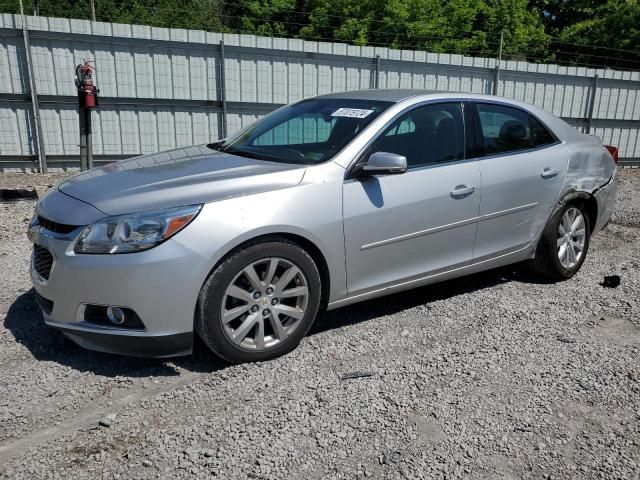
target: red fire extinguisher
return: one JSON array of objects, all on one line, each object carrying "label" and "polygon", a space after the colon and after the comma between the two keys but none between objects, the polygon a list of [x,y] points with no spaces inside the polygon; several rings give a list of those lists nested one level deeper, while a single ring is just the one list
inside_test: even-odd
[{"label": "red fire extinguisher", "polygon": [[76,68],[76,75],[75,82],[78,89],[78,93],[81,107],[88,109],[98,107],[98,95],[99,91],[93,83],[93,73],[95,68],[92,61],[87,60],[83,64],[79,64]]}]

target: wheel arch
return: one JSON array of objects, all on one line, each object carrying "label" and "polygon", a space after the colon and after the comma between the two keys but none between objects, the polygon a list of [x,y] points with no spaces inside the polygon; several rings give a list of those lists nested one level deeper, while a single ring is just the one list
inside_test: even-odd
[{"label": "wheel arch", "polygon": [[[250,236],[244,238],[237,243],[226,248],[225,253],[221,255],[209,270],[202,282],[201,289],[216,268],[228,258],[238,252],[250,246],[271,241],[287,241],[300,247],[311,256],[319,271],[321,284],[321,288],[320,309],[325,310],[328,303],[331,284],[331,277],[329,268],[325,253],[322,250],[315,242],[306,236],[297,232],[281,230],[282,231],[256,232]],[[198,302],[196,301],[194,312],[194,321],[198,312]]]},{"label": "wheel arch", "polygon": [[563,196],[560,202],[561,206],[569,203],[583,206],[588,217],[591,230],[595,228],[598,216],[598,204],[596,198],[588,192],[580,191],[571,191]]}]

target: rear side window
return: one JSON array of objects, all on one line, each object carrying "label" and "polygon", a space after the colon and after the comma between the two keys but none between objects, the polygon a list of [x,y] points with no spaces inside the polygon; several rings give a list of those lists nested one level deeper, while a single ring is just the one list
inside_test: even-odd
[{"label": "rear side window", "polygon": [[529,115],[523,111],[518,109],[500,105],[490,104],[477,104],[484,142],[484,147],[486,155],[510,152],[532,148],[533,143],[529,119]]},{"label": "rear side window", "polygon": [[530,125],[533,139],[533,143],[535,147],[554,144],[556,140],[555,136],[539,121],[534,117],[530,115]]},{"label": "rear side window", "polygon": [[414,108],[401,116],[390,125],[381,136],[376,139],[367,152],[367,157],[376,152],[388,152],[406,156],[408,168],[443,163],[464,159],[464,129],[461,103],[435,103]]}]

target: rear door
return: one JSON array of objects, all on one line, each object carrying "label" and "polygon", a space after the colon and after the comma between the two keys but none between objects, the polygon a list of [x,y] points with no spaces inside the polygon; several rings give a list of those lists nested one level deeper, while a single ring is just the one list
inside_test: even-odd
[{"label": "rear door", "polygon": [[497,103],[481,103],[476,104],[476,124],[485,153],[479,161],[482,180],[479,219],[473,260],[480,260],[518,250],[529,244],[544,225],[559,194],[565,178],[568,164],[568,149],[540,121],[524,110],[513,106]]},{"label": "rear door", "polygon": [[351,294],[399,283],[457,266],[469,264],[471,260],[479,205],[478,187],[480,180],[478,162],[465,160],[463,106],[459,101],[424,105],[412,109],[393,121],[372,144],[364,154],[363,162],[373,153],[383,151],[403,155],[407,158],[408,168],[407,173],[396,175],[381,175],[360,179],[347,179],[343,187],[344,205],[344,224],[348,289]]}]

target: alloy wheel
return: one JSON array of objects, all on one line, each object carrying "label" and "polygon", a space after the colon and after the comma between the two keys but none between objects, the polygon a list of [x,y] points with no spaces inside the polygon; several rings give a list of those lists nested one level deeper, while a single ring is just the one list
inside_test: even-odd
[{"label": "alloy wheel", "polygon": [[570,269],[576,266],[580,261],[582,257],[585,245],[586,235],[585,219],[581,211],[574,207],[570,207],[563,215],[558,228],[557,249],[558,258],[564,268]]},{"label": "alloy wheel", "polygon": [[262,350],[274,347],[291,335],[298,327],[306,312],[309,294],[307,279],[299,267],[290,261],[282,258],[270,257],[253,262],[242,269],[226,288],[221,307],[221,317],[224,331],[233,343],[245,349]]}]

